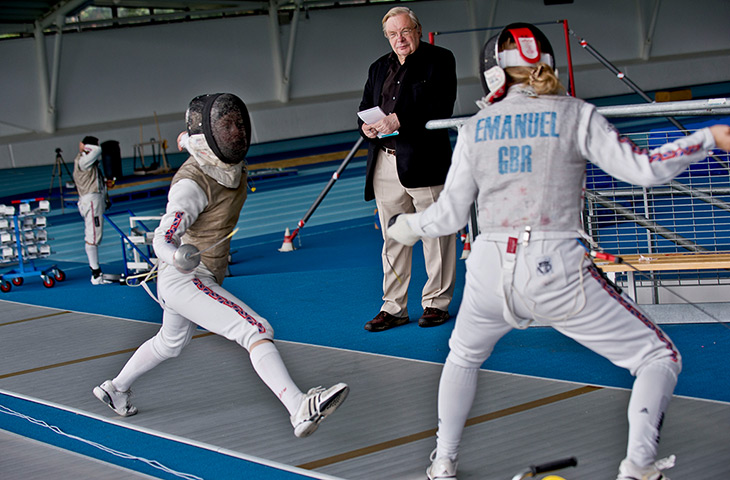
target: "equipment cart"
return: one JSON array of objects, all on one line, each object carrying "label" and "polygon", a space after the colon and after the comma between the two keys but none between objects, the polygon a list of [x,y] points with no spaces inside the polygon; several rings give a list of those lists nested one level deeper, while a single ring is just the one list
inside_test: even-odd
[{"label": "equipment cart", "polygon": [[[50,201],[40,198],[12,201],[10,206],[0,204],[0,266],[4,264],[13,265],[17,264],[16,268],[0,275],[0,292],[10,292],[12,285],[21,286],[24,282],[25,277],[40,276],[45,287],[50,288],[57,282],[65,281],[65,273],[55,265],[44,269],[35,268],[35,260],[49,256],[51,251],[46,230],[47,223],[45,214],[50,211]],[[37,207],[31,210],[31,203],[37,202]]]}]

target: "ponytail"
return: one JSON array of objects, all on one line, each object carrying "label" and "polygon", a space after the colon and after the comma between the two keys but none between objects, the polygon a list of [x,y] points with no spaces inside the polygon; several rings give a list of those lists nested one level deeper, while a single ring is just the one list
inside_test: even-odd
[{"label": "ponytail", "polygon": [[566,90],[551,67],[544,63],[540,62],[535,67],[509,67],[505,68],[508,84],[526,84],[532,87],[538,95],[552,95],[565,94]]}]

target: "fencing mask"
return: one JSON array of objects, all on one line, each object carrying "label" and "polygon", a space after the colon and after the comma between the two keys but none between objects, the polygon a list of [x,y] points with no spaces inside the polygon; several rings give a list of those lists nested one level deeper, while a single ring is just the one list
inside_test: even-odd
[{"label": "fencing mask", "polygon": [[[513,23],[503,28],[500,33],[490,38],[483,47],[480,63],[481,67],[481,82],[485,93],[490,103],[497,101],[505,94],[506,77],[503,68],[521,66],[534,66],[541,62],[548,65],[555,71],[553,50],[546,36],[536,26],[526,23]],[[509,39],[513,40],[518,48],[500,51],[500,46]]]},{"label": "fencing mask", "polygon": [[186,122],[188,135],[203,134],[210,148],[220,160],[228,164],[237,164],[244,160],[250,146],[251,130],[251,124],[248,111],[243,101],[237,96],[227,93],[200,95],[191,101],[186,112]]}]

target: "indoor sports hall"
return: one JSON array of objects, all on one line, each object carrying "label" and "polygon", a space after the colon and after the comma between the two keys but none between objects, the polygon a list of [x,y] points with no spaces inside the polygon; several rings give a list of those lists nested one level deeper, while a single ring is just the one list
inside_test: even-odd
[{"label": "indoor sports hall", "polygon": [[[699,0],[689,9],[681,0],[610,0],[593,6],[567,0],[262,1],[69,0],[0,7],[0,58],[15,68],[0,71],[0,230],[3,253],[0,269],[0,479],[72,479],[423,479],[435,444],[438,384],[463,289],[471,232],[457,241],[457,280],[449,321],[434,328],[419,328],[420,290],[426,279],[422,249],[415,245],[409,303],[411,323],[375,334],[362,328],[380,308],[382,295],[381,232],[374,202],[364,202],[366,151],[357,130],[356,112],[370,63],[389,49],[379,21],[390,7],[403,4],[416,11],[424,27],[423,40],[452,49],[456,57],[459,88],[454,117],[431,123],[432,129],[447,128],[454,143],[461,123],[478,109],[473,102],[483,95],[475,63],[481,46],[499,27],[518,20],[539,24],[554,46],[561,79],[572,94],[590,101],[638,146],[650,148],[708,125],[730,122],[730,48],[725,27],[730,8],[723,0]],[[730,353],[730,156],[715,149],[670,184],[645,189],[621,182],[588,165],[583,225],[600,251],[621,257],[622,263],[594,260],[673,339],[683,357],[683,368],[661,431],[659,458],[676,455],[676,465],[666,473],[672,480],[715,478],[725,475],[730,437],[730,384],[727,359]],[[248,157],[248,196],[231,242],[231,261],[224,285],[272,323],[278,347],[293,379],[302,390],[346,381],[351,390],[346,402],[307,439],[295,438],[285,409],[252,369],[246,350],[200,328],[180,357],[166,361],[133,384],[136,416],[121,418],[93,397],[92,388],[115,374],[137,348],[160,329],[162,309],[141,282],[156,260],[146,238],[163,213],[172,176],[188,156],[174,148],[188,101],[197,94],[233,90],[250,106],[254,135]],[[626,372],[539,322],[503,339],[479,372],[479,389],[467,422],[459,458],[458,479],[614,479],[626,447],[626,409],[633,378]],[[98,257],[110,284],[92,285],[83,245],[84,229],[70,172],[79,140],[90,133],[121,148],[105,166],[114,180]],[[578,464],[549,472],[531,467],[574,458]],[[113,9],[112,19],[84,16]]]}]

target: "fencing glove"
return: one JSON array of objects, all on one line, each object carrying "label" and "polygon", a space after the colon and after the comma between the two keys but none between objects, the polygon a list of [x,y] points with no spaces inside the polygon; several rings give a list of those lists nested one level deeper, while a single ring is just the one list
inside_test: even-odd
[{"label": "fencing glove", "polygon": [[420,239],[419,235],[415,233],[408,223],[408,218],[413,216],[416,214],[398,214],[390,218],[388,225],[388,236],[400,243],[408,246],[412,246]]}]

